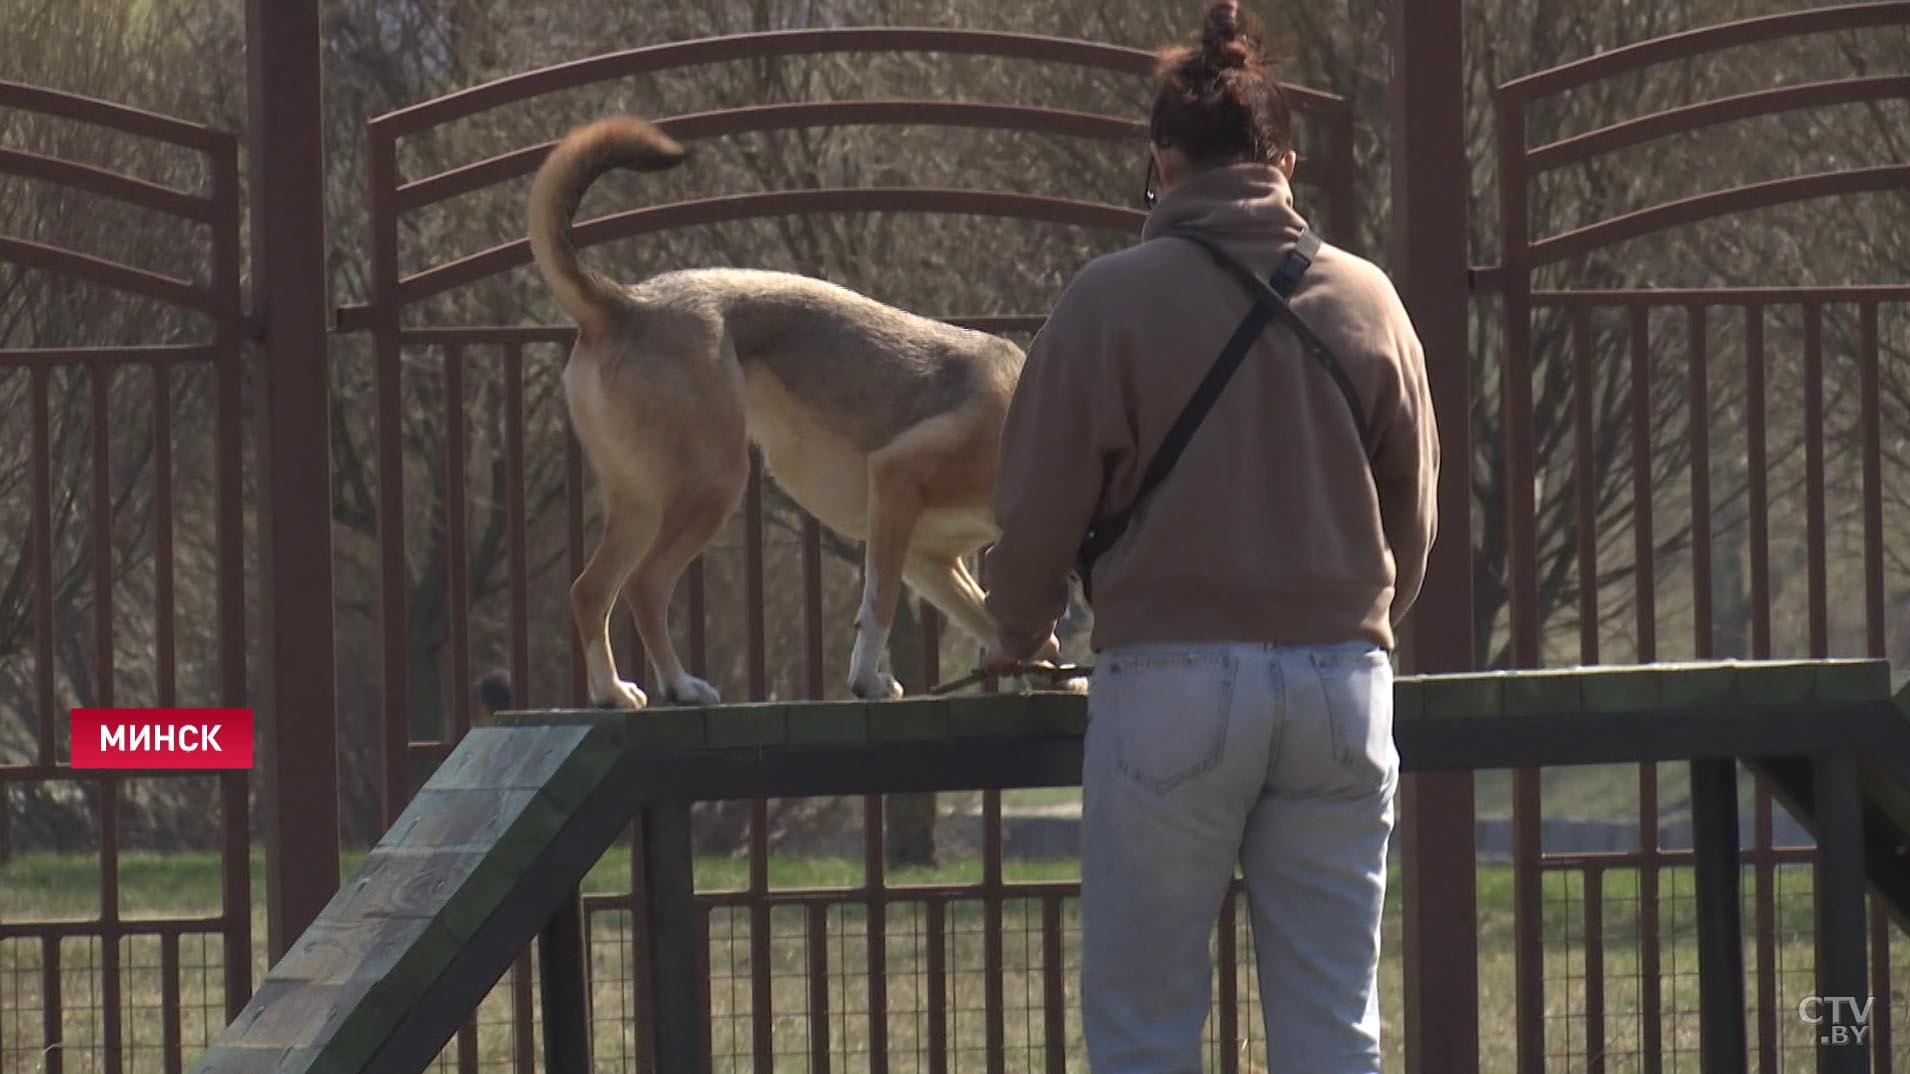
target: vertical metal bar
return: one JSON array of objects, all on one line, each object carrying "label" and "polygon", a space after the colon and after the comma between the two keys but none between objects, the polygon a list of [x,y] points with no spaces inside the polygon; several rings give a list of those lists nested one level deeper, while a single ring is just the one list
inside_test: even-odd
[{"label": "vertical metal bar", "polygon": [[887,1074],[887,1004],[885,822],[884,800],[879,794],[864,797],[866,928],[866,956],[869,985],[868,1000],[869,1022],[868,1054],[871,1074]]},{"label": "vertical metal bar", "polygon": [[224,938],[222,961],[227,1022],[236,1019],[250,997],[252,976],[251,849],[250,799],[247,775],[241,772],[229,771],[221,774],[221,841],[222,931]]},{"label": "vertical metal bar", "polygon": [[[566,462],[565,476],[568,577],[575,578],[582,571],[585,560],[583,487],[585,480],[580,446],[574,434],[567,431],[565,438]],[[570,651],[570,697],[572,705],[587,706],[594,700],[589,697],[579,632],[574,627],[565,632],[569,639]]]},{"label": "vertical metal bar", "polygon": [[1576,513],[1575,523],[1578,579],[1578,608],[1581,661],[1587,665],[1599,662],[1599,614],[1597,534],[1598,491],[1595,457],[1593,349],[1589,309],[1581,305],[1571,308],[1574,388],[1574,474]]},{"label": "vertical metal bar", "polygon": [[42,1030],[45,1047],[41,1061],[43,1068],[42,1074],[64,1074],[63,998],[62,994],[61,941],[58,936],[49,934],[42,937],[41,967]]},{"label": "vertical metal bar", "polygon": [[50,372],[46,365],[37,362],[31,367],[29,386],[32,413],[31,454],[33,581],[37,712],[35,717],[38,763],[47,767],[56,763],[56,735],[55,684],[57,673],[55,638],[51,463]]},{"label": "vertical metal bar", "polygon": [[1750,580],[1753,657],[1766,660],[1771,654],[1771,608],[1769,558],[1769,517],[1766,427],[1766,365],[1764,349],[1764,315],[1762,305],[1745,306],[1745,348],[1747,387],[1747,450]]},{"label": "vertical metal bar", "polygon": [[[1514,104],[1499,101],[1498,112],[1501,253],[1505,271],[1502,293],[1503,335],[1501,402],[1506,500],[1504,506],[1508,552],[1507,581],[1513,667],[1537,667],[1540,626],[1537,603],[1536,514],[1533,472],[1533,376],[1530,331],[1529,277],[1524,266],[1527,221],[1526,178],[1523,171],[1524,111]],[[1519,1062],[1522,1070],[1533,1070],[1531,1057]]]},{"label": "vertical metal bar", "polygon": [[806,963],[808,982],[808,1009],[810,1057],[810,1070],[816,1074],[828,1074],[831,1059],[827,911],[827,904],[811,903],[806,905]]},{"label": "vertical metal bar", "polygon": [[1828,609],[1826,549],[1824,427],[1823,417],[1822,311],[1820,303],[1808,302],[1803,306],[1805,342],[1804,382],[1805,452],[1807,508],[1807,562],[1810,656],[1820,658],[1828,655]]},{"label": "vertical metal bar", "polygon": [[[1046,1074],[1066,1074],[1066,1011],[1067,999],[1062,967],[1063,954],[1060,895],[1048,894],[1042,897],[1043,975],[1043,1032]],[[1223,972],[1231,969],[1223,962]]]},{"label": "vertical metal bar", "polygon": [[[1877,302],[1864,302],[1859,305],[1860,429],[1862,463],[1863,535],[1866,653],[1873,658],[1887,657],[1885,605],[1883,502],[1881,479],[1881,427],[1879,313]],[[1891,923],[1882,900],[1871,900],[1871,996],[1891,997]],[[1870,1023],[1875,1074],[1890,1074],[1893,1067],[1892,1035],[1894,1008],[1887,1002]]]},{"label": "vertical metal bar", "polygon": [[1652,376],[1649,331],[1649,306],[1633,305],[1627,308],[1630,331],[1631,381],[1630,385],[1634,514],[1634,579],[1638,662],[1645,663],[1655,661],[1655,555],[1651,380]]},{"label": "vertical metal bar", "polygon": [[374,456],[378,560],[382,765],[382,805],[387,823],[395,819],[409,795],[410,724],[408,704],[407,584],[403,437],[404,403],[400,326],[402,305],[398,293],[398,209],[396,203],[397,172],[395,137],[372,124],[368,147],[367,170],[371,233],[371,297],[374,351]]},{"label": "vertical metal bar", "polygon": [[169,368],[161,362],[150,366],[154,386],[152,442],[153,462],[153,484],[154,645],[155,703],[163,709],[176,705],[176,607],[175,592],[172,424]]},{"label": "vertical metal bar", "polygon": [[1591,865],[1583,873],[1584,892],[1583,919],[1585,974],[1585,1029],[1587,1074],[1603,1074],[1606,1069],[1607,1044],[1605,1017],[1603,922],[1602,894],[1604,871],[1601,866]]},{"label": "vertical metal bar", "polygon": [[1690,767],[1700,991],[1701,1069],[1707,1074],[1745,1071],[1747,1060],[1741,914],[1736,761],[1729,757],[1692,760]]},{"label": "vertical metal bar", "polygon": [[638,1042],[636,1062],[637,1074],[657,1074],[657,1054],[651,1043],[658,1035],[655,989],[656,963],[651,945],[652,923],[647,846],[649,842],[646,823],[639,817],[630,827],[630,945],[635,1038]]},{"label": "vertical metal bar", "polygon": [[766,643],[766,591],[764,570],[763,467],[760,451],[753,446],[749,449],[750,470],[746,492],[744,515],[747,687],[750,701],[765,701],[768,697]]},{"label": "vertical metal bar", "polygon": [[712,924],[711,907],[698,904],[696,918],[696,978],[699,1001],[698,1036],[698,1072],[709,1072],[714,1070],[714,1057],[713,1036],[708,998],[711,973],[710,952]]},{"label": "vertical metal bar", "polygon": [[171,930],[160,933],[161,953],[161,1049],[164,1074],[182,1074],[181,994],[180,983],[179,935]]},{"label": "vertical metal bar", "polygon": [[945,920],[947,907],[944,899],[938,896],[924,900],[926,959],[926,985],[930,1074],[948,1074],[949,1064],[947,984],[946,973],[947,939]]},{"label": "vertical metal bar", "polygon": [[[1387,33],[1393,67],[1390,83],[1390,265],[1428,357],[1428,379],[1436,413],[1442,466],[1436,498],[1443,531],[1430,551],[1427,578],[1412,623],[1415,667],[1428,672],[1462,671],[1475,666],[1470,519],[1472,446],[1469,413],[1472,397],[1468,316],[1466,192],[1468,184],[1463,7],[1461,0],[1391,0]],[[1468,772],[1410,774],[1401,779],[1399,812],[1404,892],[1402,923],[1405,1001],[1405,1068],[1425,1074],[1460,1074],[1475,1066],[1479,1049],[1474,777]]]},{"label": "vertical metal bar", "polygon": [[[1833,752],[1813,757],[1813,795],[1818,824],[1819,847],[1815,904],[1817,933],[1816,971],[1817,994],[1824,997],[1850,997],[1858,1001],[1866,994],[1864,823],[1857,758],[1847,752]],[[1838,1043],[1828,1032],[1819,1035],[1819,1070],[1827,1074],[1863,1074],[1867,1071],[1869,1042]],[[1818,1029],[1829,1029],[1829,1021]]]},{"label": "vertical metal bar", "polygon": [[821,581],[821,553],[820,530],[817,520],[804,513],[801,526],[801,558],[803,585],[805,646],[806,696],[812,699],[823,698],[825,690]]},{"label": "vertical metal bar", "polygon": [[[219,689],[221,705],[243,707],[249,694],[247,661],[244,450],[245,362],[239,245],[241,231],[238,140],[224,135],[210,156],[212,197],[218,222],[213,231],[213,268],[221,312],[215,323],[215,427],[214,431],[216,592]],[[220,773],[222,971],[227,1021],[236,1018],[251,995],[252,956],[250,783],[248,773],[231,771]]]},{"label": "vertical metal bar", "polygon": [[772,978],[772,936],[773,916],[768,900],[768,813],[766,801],[759,800],[753,803],[750,826],[749,877],[753,1051],[753,1068],[757,1074],[774,1074],[774,996]]},{"label": "vertical metal bar", "polygon": [[[1772,652],[1772,610],[1770,598],[1766,364],[1764,345],[1764,310],[1761,304],[1749,304],[1744,307],[1745,334],[1749,543],[1752,658],[1768,659]],[[1755,781],[1753,808],[1754,913],[1757,998],[1757,1042],[1760,1070],[1779,1070],[1777,959],[1776,954],[1776,863],[1773,853],[1772,798],[1761,777]]]},{"label": "vertical metal bar", "polygon": [[590,991],[588,977],[588,956],[580,897],[575,892],[566,899],[538,933],[538,954],[543,1012],[544,1058],[546,1074],[588,1074],[591,1069],[590,1022]]},{"label": "vertical metal bar", "polygon": [[120,887],[118,831],[119,780],[109,777],[98,783],[101,862],[100,996],[105,1074],[120,1074],[123,1069],[122,992],[119,918]]},{"label": "vertical metal bar", "polygon": [[94,656],[94,704],[104,707],[114,706],[115,664],[113,638],[113,575],[111,457],[111,366],[99,365],[92,370],[92,496],[89,541],[92,567]]},{"label": "vertical metal bar", "polygon": [[466,489],[466,429],[463,349],[455,343],[444,347],[443,384],[444,399],[445,573],[449,621],[449,657],[451,682],[446,692],[451,699],[452,724],[445,738],[454,745],[470,727],[472,691],[469,637],[470,613]]},{"label": "vertical metal bar", "polygon": [[513,1022],[513,1074],[535,1074],[536,1066],[535,1031],[533,1019],[534,998],[532,981],[533,977],[532,960],[528,949],[517,957],[511,970]]},{"label": "vertical metal bar", "polygon": [[1237,894],[1231,885],[1220,906],[1217,941],[1217,959],[1219,967],[1218,994],[1218,1061],[1221,1074],[1238,1074],[1240,1036],[1238,1003]]},{"label": "vertical metal bar", "polygon": [[1756,889],[1754,901],[1754,917],[1756,936],[1758,1050],[1760,1071],[1778,1071],[1777,986],[1775,890],[1775,861],[1772,852],[1772,801],[1767,787],[1759,779],[1755,790],[1753,828]]},{"label": "vertical metal bar", "polygon": [[1004,985],[1003,976],[1003,920],[1001,804],[999,790],[984,790],[983,795],[983,863],[982,896],[984,908],[984,1019],[987,1074],[1003,1074],[1005,1067]]},{"label": "vertical metal bar", "polygon": [[[1881,475],[1881,419],[1878,303],[1870,301],[1859,304],[1859,342],[1863,542],[1866,648],[1867,654],[1878,659],[1887,656],[1886,642],[1883,507]],[[1889,1050],[1879,1047],[1879,1055],[1887,1056]]]},{"label": "vertical metal bar", "polygon": [[1540,777],[1537,769],[1521,768],[1513,773],[1514,955],[1516,1019],[1516,1065],[1521,1074],[1542,1074],[1545,1057],[1543,891]]},{"label": "vertical metal bar", "polygon": [[[507,526],[509,533],[509,671],[514,693],[513,703],[528,708],[534,705],[530,672],[527,510],[525,500],[525,411],[522,345],[513,342],[506,347],[504,356],[505,426],[505,495]],[[528,991],[528,956],[520,963],[519,980]],[[522,1036],[529,1037],[528,1005],[522,1007]],[[458,689],[468,688],[468,684],[454,684]]]},{"label": "vertical metal bar", "polygon": [[[1870,913],[1871,973],[1870,996],[1892,997],[1890,973],[1892,926],[1886,907],[1881,899],[1873,899]],[[1883,1004],[1870,1021],[1874,1065],[1873,1074],[1890,1074],[1893,1067],[1892,1042],[1892,1021],[1894,1013],[1890,1004]]]},{"label": "vertical metal bar", "polygon": [[1713,611],[1712,527],[1711,520],[1708,362],[1705,306],[1694,304],[1687,307],[1689,403],[1687,435],[1691,454],[1690,465],[1694,650],[1697,659],[1708,660],[1715,655]]},{"label": "vertical metal bar", "polygon": [[[220,311],[215,323],[215,420],[214,443],[217,578],[216,589],[220,695],[223,706],[242,707],[248,694],[245,577],[245,506],[244,447],[245,378],[244,323],[241,292],[239,150],[237,137],[222,135],[218,144],[209,154],[211,195],[218,222],[213,231],[213,270]],[[237,998],[241,1004],[249,995],[249,957],[242,972],[246,985]],[[249,951],[250,913],[244,917],[244,949]]]},{"label": "vertical metal bar", "polygon": [[[1531,668],[1539,664],[1540,623],[1537,604],[1536,521],[1533,430],[1533,361],[1530,338],[1530,276],[1525,264],[1528,228],[1525,112],[1516,101],[1495,99],[1501,262],[1505,270],[1502,303],[1501,417],[1503,440],[1506,539],[1508,548],[1507,579],[1512,667]],[[1516,1069],[1523,1074],[1540,1074],[1544,1065],[1545,1031],[1539,778],[1536,770],[1520,769],[1514,773],[1513,821],[1516,1041]]]},{"label": "vertical metal bar", "polygon": [[647,804],[642,813],[645,905],[651,984],[651,1002],[656,1022],[651,1040],[656,1071],[666,1074],[698,1071],[701,1065],[700,1046],[705,1010],[701,995],[705,982],[699,980],[698,934],[689,807],[685,802]]},{"label": "vertical metal bar", "polygon": [[1641,862],[1639,880],[1639,944],[1643,1064],[1644,1074],[1661,1074],[1663,1058],[1661,953],[1659,907],[1660,852],[1657,782],[1655,766],[1641,764],[1639,785]]},{"label": "vertical metal bar", "polygon": [[459,1074],[476,1074],[478,1061],[478,1047],[477,1030],[474,1011],[472,1020],[465,1023],[456,1034],[456,1063]]},{"label": "vertical metal bar", "polygon": [[317,0],[247,0],[247,23],[254,238],[253,278],[269,352],[259,425],[264,441],[261,480],[266,503],[258,540],[264,559],[264,638],[270,682],[262,786],[268,807],[266,830],[268,957],[277,960],[318,913],[339,885],[337,739],[329,455],[331,427],[326,335],[324,199],[325,171]]}]

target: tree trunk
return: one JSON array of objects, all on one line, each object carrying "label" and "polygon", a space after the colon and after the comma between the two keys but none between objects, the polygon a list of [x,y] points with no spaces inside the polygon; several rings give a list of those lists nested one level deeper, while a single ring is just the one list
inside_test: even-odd
[{"label": "tree trunk", "polygon": [[[936,797],[933,793],[888,796],[884,815],[885,857],[887,868],[914,867],[934,867],[936,863],[935,843]],[[890,641],[891,666],[897,678],[913,691],[922,692],[934,685],[926,681],[922,626],[913,595],[906,593],[898,605]]]}]

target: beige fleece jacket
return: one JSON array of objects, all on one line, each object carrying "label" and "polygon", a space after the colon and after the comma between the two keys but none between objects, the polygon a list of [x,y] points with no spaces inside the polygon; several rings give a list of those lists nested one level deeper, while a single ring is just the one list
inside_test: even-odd
[{"label": "beige fleece jacket", "polygon": [[[1174,468],[1094,571],[1094,649],[1153,642],[1247,641],[1280,644],[1326,644],[1365,639],[1390,650],[1394,628],[1417,597],[1434,533],[1438,443],[1421,346],[1394,286],[1376,265],[1325,245],[1293,296],[1292,307],[1340,358],[1367,413],[1377,455],[1370,469],[1349,410],[1331,379],[1278,321],[1264,331]],[[1248,295],[1195,244],[1159,234],[1174,226],[1199,229],[1265,278],[1304,228],[1284,176],[1267,165],[1240,165],[1197,173],[1161,198],[1144,227],[1142,244],[1092,261],[1070,284],[1033,344],[1006,420],[995,505],[1002,534],[985,559],[986,604],[1000,625],[1003,651],[1018,660],[1033,657],[1064,609],[1074,555],[1089,524],[1131,503],[1144,468],[1249,307]]]}]

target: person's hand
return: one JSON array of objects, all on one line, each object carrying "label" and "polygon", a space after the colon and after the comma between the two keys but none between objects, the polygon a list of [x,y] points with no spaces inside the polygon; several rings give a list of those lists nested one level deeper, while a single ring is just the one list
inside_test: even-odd
[{"label": "person's hand", "polygon": [[1030,660],[1015,659],[1007,654],[999,638],[989,644],[983,656],[982,671],[997,678],[1018,674],[1031,664],[1044,662],[1051,663],[1058,662],[1060,655],[1060,644],[1057,637],[1051,632],[1036,655]]},{"label": "person's hand", "polygon": [[1006,653],[999,638],[989,642],[982,659],[982,670],[990,676],[998,678],[1014,674],[1021,668],[1021,662],[1013,658]]}]

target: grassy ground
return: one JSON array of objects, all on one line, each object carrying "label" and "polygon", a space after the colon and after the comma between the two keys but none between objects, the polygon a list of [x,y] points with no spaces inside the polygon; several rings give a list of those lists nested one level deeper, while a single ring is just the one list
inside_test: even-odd
[{"label": "grassy ground", "polygon": [[[1547,873],[1544,885],[1546,1047],[1554,1069],[1581,1069],[1586,1061],[1585,879],[1579,872]],[[1606,1071],[1636,1071],[1641,1044],[1638,876],[1612,869],[1602,878]],[[1489,865],[1479,869],[1481,1070],[1511,1070],[1515,1056],[1511,869]],[[1659,898],[1665,1070],[1696,1070],[1696,958],[1690,873],[1670,869],[1661,875]],[[865,1070],[869,1037],[866,916],[862,906],[834,905],[826,914],[830,1069]],[[1034,899],[1010,899],[1003,908],[1004,1004],[1010,1070],[1040,1070],[1043,1060],[1041,905]],[[926,927],[919,903],[893,906],[885,928],[891,1070],[927,1071]],[[748,911],[717,910],[711,918],[712,1041],[719,1073],[752,1068]],[[629,915],[614,908],[593,915],[591,941],[595,976],[595,1035],[599,1071],[634,1070]],[[771,915],[771,983],[777,1070],[809,1071],[809,923],[801,907],[784,907]],[[97,861],[87,858],[28,855],[0,868],[0,919],[85,918],[97,913]],[[948,908],[947,997],[953,1072],[984,1069],[982,908],[979,901],[958,901]],[[218,910],[218,859],[207,855],[129,856],[121,861],[122,913],[128,917],[214,913]],[[1807,1029],[1791,1013],[1810,990],[1810,871],[1788,867],[1777,884],[1778,1023],[1794,1069],[1809,1066]],[[0,943],[0,1072],[30,1074],[39,1068],[42,953],[37,941]],[[160,1070],[158,944],[130,940],[122,950],[130,1074]],[[63,946],[62,1004],[67,1010],[67,1072],[99,1070],[96,948],[71,940]],[[221,1023],[217,942],[187,941],[180,951],[183,1037],[189,1056]],[[1381,992],[1390,1070],[1401,1070],[1400,888],[1396,881],[1389,901]],[[779,858],[770,867],[772,888],[850,887],[863,880],[859,861]],[[481,1070],[510,1070],[509,975],[481,1012],[473,1052]],[[1062,949],[1070,1011],[1066,1029],[1072,1069],[1084,1069],[1073,1003],[1078,952],[1078,915],[1071,900],[1062,906]],[[1252,971],[1242,965],[1240,1026],[1251,1036],[1241,1069],[1265,1069]],[[740,889],[747,881],[746,862],[713,857],[696,863],[700,889]],[[629,851],[615,848],[590,875],[586,890],[608,895],[628,889]],[[978,881],[978,862],[893,875],[893,885]],[[1072,879],[1074,862],[1007,863],[1009,881]],[[1243,913],[1237,938],[1244,961],[1251,956]],[[261,865],[254,862],[254,903],[264,891]],[[254,905],[254,936],[263,937],[262,914]]]}]

